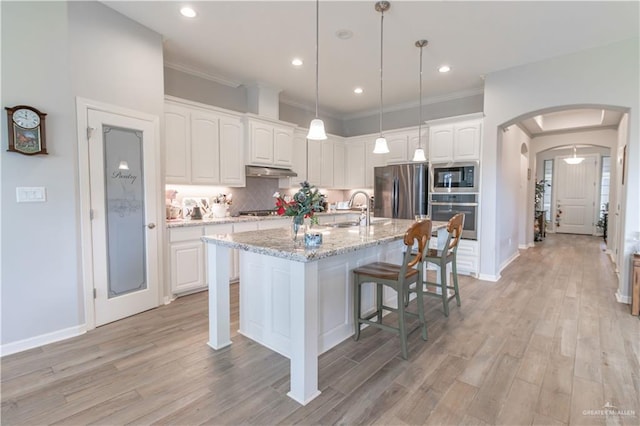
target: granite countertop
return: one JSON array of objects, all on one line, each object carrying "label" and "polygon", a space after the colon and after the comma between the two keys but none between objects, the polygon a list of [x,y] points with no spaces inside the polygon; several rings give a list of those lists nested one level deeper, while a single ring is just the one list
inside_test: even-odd
[{"label": "granite countertop", "polygon": [[[408,228],[415,221],[400,219],[387,219],[381,218],[375,220],[368,228],[356,226],[347,228],[335,228],[327,226],[320,226],[316,228],[323,233],[323,242],[318,248],[305,248],[303,238],[299,238],[298,242],[294,243],[288,232],[284,232],[280,229],[262,230],[219,235],[208,235],[201,238],[207,243],[288,259],[300,262],[307,262],[351,252],[369,247],[385,244],[402,238]],[[446,227],[446,222],[433,222],[434,231],[442,227]]]},{"label": "granite countertop", "polygon": [[[289,217],[285,216],[272,215],[270,216],[233,216],[221,218],[207,218],[195,220],[189,219],[182,219],[166,220],[167,228],[173,228],[197,226],[245,222],[252,222],[268,220],[289,219]],[[339,211],[323,213],[315,213],[320,217],[325,216],[351,214],[357,214],[358,212],[351,210],[339,210]]]}]

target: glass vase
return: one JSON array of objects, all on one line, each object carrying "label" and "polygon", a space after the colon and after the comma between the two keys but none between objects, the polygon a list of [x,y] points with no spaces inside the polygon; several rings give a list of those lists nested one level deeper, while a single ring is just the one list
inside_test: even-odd
[{"label": "glass vase", "polygon": [[302,241],[305,231],[304,222],[304,216],[293,216],[292,224],[292,228],[291,235],[294,242]]}]

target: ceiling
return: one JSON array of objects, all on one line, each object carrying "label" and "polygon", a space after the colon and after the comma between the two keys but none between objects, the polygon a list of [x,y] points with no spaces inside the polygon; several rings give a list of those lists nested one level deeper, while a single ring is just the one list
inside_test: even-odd
[{"label": "ceiling", "polygon": [[[394,0],[384,18],[384,106],[417,106],[419,95],[419,49],[413,44],[420,39],[429,39],[429,45],[424,48],[423,99],[428,102],[483,93],[483,76],[495,71],[563,55],[638,36],[639,3],[611,1],[462,2],[454,1],[410,1]],[[315,105],[315,1],[195,1],[190,3],[199,15],[193,19],[183,18],[178,11],[186,2],[170,1],[104,1],[106,5],[161,34],[164,40],[164,59],[167,66],[188,72],[233,86],[257,84],[269,85],[282,90],[280,97],[286,103],[312,110]],[[374,1],[323,1],[319,5],[319,101],[321,114],[344,118],[369,114],[379,109],[380,95],[380,13],[375,11]],[[350,30],[354,35],[345,41],[335,35],[342,30]],[[290,64],[293,56],[304,60],[304,65],[296,69]],[[443,75],[436,70],[443,64],[451,65],[452,71]],[[365,90],[360,96],[353,93],[355,86]]]}]

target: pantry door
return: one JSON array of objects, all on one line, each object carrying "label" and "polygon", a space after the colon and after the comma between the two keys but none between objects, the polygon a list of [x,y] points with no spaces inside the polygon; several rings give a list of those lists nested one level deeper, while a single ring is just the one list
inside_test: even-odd
[{"label": "pantry door", "polygon": [[581,155],[585,159],[579,164],[567,164],[562,157],[555,157],[556,170],[554,182],[557,187],[556,206],[556,224],[555,232],[563,233],[593,235],[595,222],[595,207],[596,193],[599,188],[597,183],[598,171],[598,157],[594,155]]},{"label": "pantry door", "polygon": [[91,273],[84,276],[93,282],[93,313],[94,325],[99,326],[159,306],[158,250],[159,226],[157,214],[157,159],[158,141],[157,122],[119,113],[90,108],[86,109],[88,169],[90,192],[90,234],[91,244],[90,261],[85,260],[84,264],[90,263]]}]

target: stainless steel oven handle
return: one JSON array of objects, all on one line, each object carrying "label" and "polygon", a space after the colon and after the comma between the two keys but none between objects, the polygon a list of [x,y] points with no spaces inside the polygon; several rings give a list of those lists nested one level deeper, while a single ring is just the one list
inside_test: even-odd
[{"label": "stainless steel oven handle", "polygon": [[453,203],[435,202],[431,202],[431,205],[442,206],[447,206],[451,207],[455,206],[470,207],[477,207],[479,203]]}]

